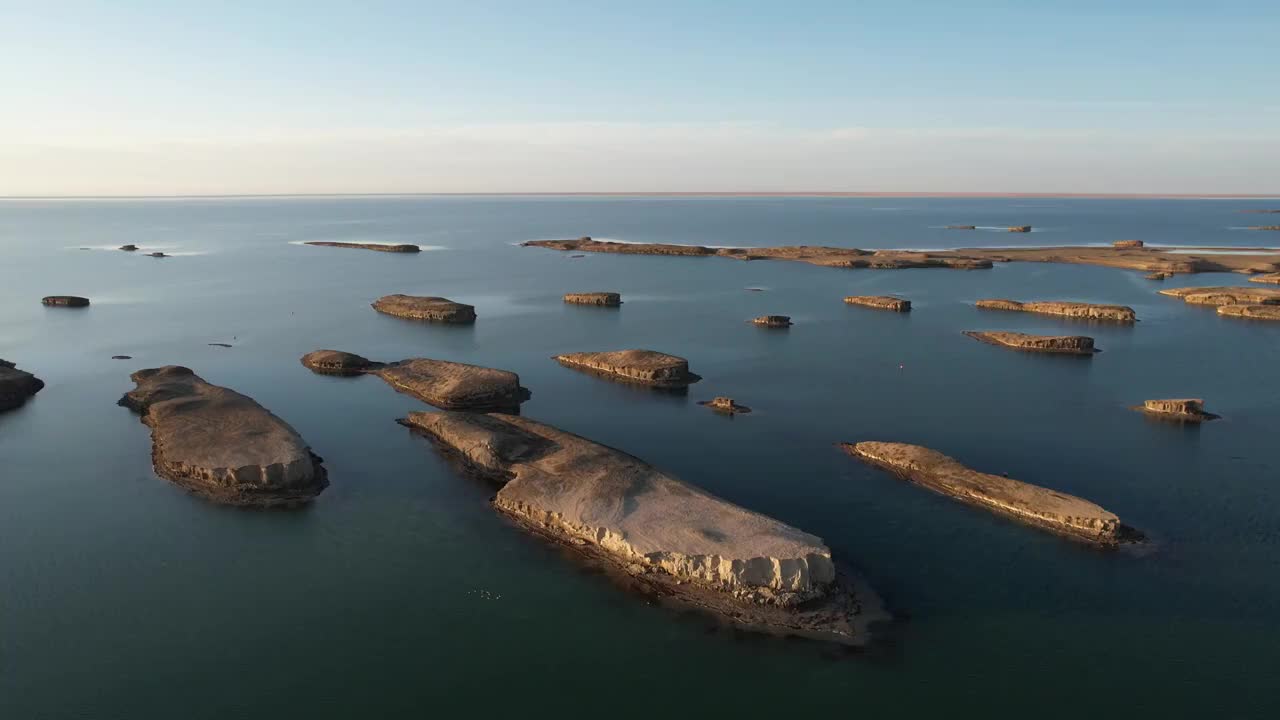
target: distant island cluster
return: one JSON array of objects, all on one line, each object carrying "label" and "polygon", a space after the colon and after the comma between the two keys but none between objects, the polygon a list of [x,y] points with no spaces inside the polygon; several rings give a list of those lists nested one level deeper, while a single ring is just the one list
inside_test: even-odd
[{"label": "distant island cluster", "polygon": [[[375,361],[345,350],[319,349],[299,359],[313,373],[357,379],[368,374],[437,410],[413,412],[398,420],[473,473],[498,485],[492,506],[536,535],[608,570],[631,585],[758,630],[860,644],[867,640],[870,624],[889,618],[872,591],[819,537],[717,497],[624,452],[520,415],[520,406],[532,396],[515,372],[430,358]],[[295,507],[315,499],[331,483],[323,462],[293,427],[248,396],[206,381],[190,368],[172,365],[133,371],[134,388],[119,400],[151,429],[153,467],[158,475],[214,502],[238,506]],[[1263,248],[1228,255],[1197,247],[1175,253],[1134,240],[1118,240],[1110,247],[977,248],[940,251],[874,250],[813,246],[718,248],[693,245],[620,243],[582,238],[525,242],[524,247],[590,253],[791,261],[842,269],[927,268],[981,270],[1012,261],[1097,265],[1141,272],[1154,281],[1200,272],[1239,272],[1259,286],[1176,287],[1159,293],[1190,304],[1212,306],[1224,317],[1280,321],[1280,286],[1280,260],[1280,252]],[[835,450],[962,503],[1103,549],[1144,542],[1145,535],[1099,505],[1053,489],[971,468],[934,450],[906,443],[866,439],[835,443]],[[702,380],[685,358],[649,349],[569,351],[551,358],[565,367],[605,380],[681,393]],[[1030,313],[1069,320],[1127,324],[1140,322],[1129,306],[1058,300],[990,298],[977,301],[976,307],[996,313]],[[477,308],[442,297],[390,294],[373,301],[373,311],[415,323],[476,324]],[[1007,331],[957,331],[996,348],[1090,358],[1100,351],[1091,336],[1039,335]],[[1216,420],[1199,397],[1142,400],[1134,409],[1150,417],[1184,424]],[[47,386],[30,371],[0,359],[0,411],[19,407]],[[564,293],[563,302],[589,312],[623,312],[621,292],[590,290]],[[854,295],[831,299],[861,309],[913,313],[912,299],[893,295]],[[86,311],[91,299],[71,294],[42,297],[52,313]],[[314,241],[307,245],[414,254],[419,246]],[[771,314],[745,320],[768,332],[796,332],[790,315]],[[732,417],[753,411],[730,397],[716,396],[699,403],[712,411]],[[1013,226],[1009,232],[1031,232],[1031,226]]]}]

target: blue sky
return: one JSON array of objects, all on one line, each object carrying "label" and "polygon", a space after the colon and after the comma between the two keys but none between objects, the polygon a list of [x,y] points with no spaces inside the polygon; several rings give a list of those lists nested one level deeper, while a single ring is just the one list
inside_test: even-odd
[{"label": "blue sky", "polygon": [[1169,192],[1280,192],[1279,3],[1087,2],[579,2],[360,3],[0,2],[0,194],[157,194],[287,192],[742,190]]}]

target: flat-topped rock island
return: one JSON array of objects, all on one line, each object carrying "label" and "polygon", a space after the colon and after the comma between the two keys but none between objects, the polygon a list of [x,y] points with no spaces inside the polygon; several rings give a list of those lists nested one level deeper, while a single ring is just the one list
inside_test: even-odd
[{"label": "flat-topped rock island", "polygon": [[1133,408],[1154,417],[1181,422],[1197,423],[1217,419],[1221,416],[1204,411],[1202,399],[1194,398],[1174,399],[1146,400],[1143,405]]},{"label": "flat-topped rock island", "polygon": [[[521,246],[554,249],[560,251],[684,257],[717,257],[744,260],[787,260],[827,267],[857,269],[898,269],[921,268],[984,269],[1006,262],[1038,262],[1095,265],[1155,273],[1185,274],[1205,272],[1267,273],[1280,271],[1280,251],[1268,248],[1178,247],[1135,247],[1089,246],[978,248],[965,248],[950,250],[867,250],[855,248],[822,246],[726,247],[653,243],[627,243],[597,240],[585,236],[577,239],[526,241]],[[1019,226],[1017,232],[1029,232],[1031,227]]]},{"label": "flat-topped rock island", "polygon": [[911,308],[911,301],[893,296],[846,296],[843,301],[848,304],[897,312],[909,312]]},{"label": "flat-topped rock island", "polygon": [[378,376],[395,389],[439,408],[478,411],[518,412],[520,404],[531,398],[530,392],[520,385],[519,376],[513,372],[469,364],[426,358],[413,358],[391,363],[375,362],[353,353],[331,350],[318,350],[303,356],[300,363],[317,373],[348,376],[367,374]]},{"label": "flat-topped rock island", "polygon": [[1136,321],[1136,313],[1132,308],[1127,306],[1078,302],[1054,301],[1022,302],[1006,299],[986,299],[975,302],[976,307],[983,309],[1033,313],[1091,320],[1102,320],[1131,323]]},{"label": "flat-topped rock island", "polygon": [[1091,356],[1098,351],[1094,346],[1093,338],[1085,336],[1071,336],[1065,335],[1053,336],[1001,331],[965,331],[964,335],[985,343],[1023,351],[1087,356]]},{"label": "flat-topped rock island", "polygon": [[140,414],[143,423],[151,428],[153,465],[157,474],[195,493],[224,504],[247,506],[288,506],[309,502],[329,484],[321,461],[292,427],[250,398],[224,387],[209,384],[185,366],[167,366],[137,371],[130,376],[137,387],[123,396],[119,404]]},{"label": "flat-topped rock island", "polygon": [[688,361],[680,357],[649,350],[634,349],[629,350],[598,352],[582,352],[557,355],[553,359],[568,367],[586,371],[611,379],[669,389],[678,389],[699,381],[701,377],[689,371]]},{"label": "flat-topped rock island", "polygon": [[379,312],[407,319],[454,324],[467,324],[474,323],[476,319],[474,306],[455,302],[443,297],[396,294],[382,297],[372,303],[372,307]]},{"label": "flat-topped rock island", "polygon": [[746,510],[664,473],[633,456],[545,424],[513,416],[445,412],[411,414],[401,423],[429,436],[471,472],[503,484],[493,499],[494,507],[541,536],[570,548],[587,560],[603,563],[628,575],[644,589],[714,613],[739,625],[778,633],[808,635],[854,644],[865,638],[865,618],[853,586],[833,561],[831,550],[819,538],[761,514]]},{"label": "flat-topped rock island", "polygon": [[1117,516],[1090,501],[1035,485],[970,469],[956,460],[932,449],[910,444],[889,442],[840,443],[840,448],[849,455],[889,471],[905,479],[957,500],[1063,535],[1104,547],[1114,547],[1122,543],[1142,540],[1142,534],[1122,524]]},{"label": "flat-topped rock island", "polygon": [[16,368],[15,363],[0,359],[0,412],[16,408],[24,404],[26,400],[44,388],[44,382],[28,372]]},{"label": "flat-topped rock island", "polygon": [[622,303],[620,292],[583,292],[581,293],[568,293],[563,296],[563,302],[570,304],[574,304],[611,307],[619,307]]},{"label": "flat-topped rock island", "polygon": [[370,243],[327,241],[310,241],[303,244],[310,246],[359,249],[391,253],[417,253],[421,251],[420,245],[412,244]]},{"label": "flat-topped rock island", "polygon": [[1165,289],[1158,292],[1162,295],[1178,298],[1189,304],[1221,306],[1226,305],[1280,305],[1280,288],[1258,288],[1243,286],[1215,286],[1213,287],[1189,287]]}]

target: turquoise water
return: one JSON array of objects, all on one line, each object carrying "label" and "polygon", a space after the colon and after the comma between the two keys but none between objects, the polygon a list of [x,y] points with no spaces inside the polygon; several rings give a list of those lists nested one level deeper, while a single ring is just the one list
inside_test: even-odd
[{"label": "turquoise water", "polygon": [[[1025,718],[1125,712],[1148,716],[1273,717],[1280,641],[1280,496],[1274,434],[1280,415],[1280,326],[1231,320],[1156,294],[1158,287],[1246,283],[1242,275],[1201,275],[1152,284],[1137,273],[1079,266],[1007,264],[988,271],[842,271],[791,263],[567,254],[514,246],[525,239],[577,236],[718,245],[834,244],[868,248],[1102,243],[1124,238],[1179,245],[1266,245],[1270,235],[1231,229],[1254,223],[1234,211],[1260,201],[605,198],[331,198],[151,201],[0,201],[0,354],[48,383],[24,408],[0,415],[0,717],[425,717],[443,711],[708,716],[834,709],[876,717],[951,714]],[[867,653],[851,654],[820,644],[747,635],[637,598],[499,518],[486,504],[495,488],[461,475],[394,419],[423,406],[374,379],[326,378],[305,371],[297,358],[315,348],[347,349],[381,361],[428,356],[515,370],[533,394],[523,414],[623,449],[725,497],[813,532],[864,573],[900,618]],[[147,428],[116,403],[134,369],[177,363],[253,397],[295,426],[325,460],[332,486],[301,512],[244,511],[209,505],[152,475]],[[957,505],[846,458],[832,444],[866,438],[925,443],[975,466],[1091,498],[1155,539],[1151,553],[1102,553]],[[551,354],[641,346],[685,356],[704,379],[686,396],[643,392],[559,367]],[[1129,328],[974,309],[981,297],[1079,300],[1133,305],[1143,322]],[[1093,334],[1103,352],[1088,360],[1011,353],[964,338],[963,329]],[[443,295],[478,307],[475,327],[425,326],[375,314],[367,303],[390,292]],[[1195,429],[1152,422],[1126,408],[1149,397],[1198,396],[1225,419]],[[298,246],[304,240],[411,242],[439,247],[413,256]],[[562,305],[561,293],[617,289],[627,302],[619,312]],[[916,310],[903,316],[844,305],[844,294],[908,296]],[[727,420],[695,404],[728,394],[757,412]],[[940,230],[942,224],[1036,225],[1031,235]],[[41,307],[43,294],[86,294],[94,304],[85,311]],[[795,327],[772,333],[744,322],[766,312],[792,315]],[[175,254],[164,260],[103,249],[129,242]]]}]

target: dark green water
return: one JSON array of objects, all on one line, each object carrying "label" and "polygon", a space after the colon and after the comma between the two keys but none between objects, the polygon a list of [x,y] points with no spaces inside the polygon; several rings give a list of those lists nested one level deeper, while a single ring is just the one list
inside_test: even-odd
[{"label": "dark green water", "polygon": [[[1094,243],[1132,237],[1174,244],[1261,244],[1269,238],[1229,228],[1256,223],[1234,211],[1258,202],[1174,201],[385,198],[102,202],[0,201],[0,354],[48,383],[23,409],[0,415],[0,718],[428,717],[442,712],[755,717],[824,708],[867,716],[1062,717],[1129,712],[1141,717],[1274,717],[1280,650],[1280,463],[1276,460],[1280,326],[1229,320],[1154,292],[1183,284],[1245,284],[1243,275],[1202,275],[1155,284],[1130,271],[1017,263],[985,271],[841,271],[791,263],[568,255],[511,245],[530,238],[580,236],[733,245],[820,243],[868,247]],[[486,505],[495,488],[460,475],[394,419],[423,406],[374,379],[332,379],[306,372],[297,358],[315,348],[344,349],[385,361],[422,355],[514,370],[534,393],[523,414],[623,449],[725,497],[813,532],[862,571],[901,618],[867,654],[850,655],[819,644],[746,635],[647,603],[504,522]],[[134,369],[177,363],[253,397],[295,426],[327,463],[332,486],[302,512],[241,511],[210,505],[153,476],[147,428],[116,403]],[[1150,554],[1102,553],[958,505],[843,457],[832,443],[866,439],[925,443],[975,466],[1090,498],[1155,538]],[[704,379],[685,397],[644,392],[564,369],[548,358],[557,352],[645,347],[685,356]],[[1131,304],[1143,322],[1127,328],[973,309],[983,296]],[[977,343],[959,334],[972,328],[1092,334],[1104,352],[1089,360],[1019,354]],[[477,306],[477,325],[459,329],[410,323],[374,313],[370,301],[392,292],[441,295]],[[1225,419],[1194,429],[1151,422],[1126,408],[1149,397],[1200,396]],[[410,256],[296,246],[305,239],[413,242],[445,248]],[[844,294],[908,296],[916,310],[904,316],[843,305]],[[627,303],[618,311],[562,305],[562,292],[617,289]],[[949,223],[1043,226],[1030,236],[939,231]],[[694,403],[729,394],[757,412],[727,420]],[[84,294],[95,303],[85,311],[41,307],[43,294]],[[164,260],[84,247],[128,243],[180,253]],[[766,312],[792,315],[790,331],[763,331],[744,322]]]}]

